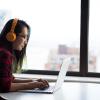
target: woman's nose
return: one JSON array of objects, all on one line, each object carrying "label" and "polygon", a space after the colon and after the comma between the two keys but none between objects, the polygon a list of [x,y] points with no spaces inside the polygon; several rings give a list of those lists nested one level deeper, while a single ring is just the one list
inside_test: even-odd
[{"label": "woman's nose", "polygon": [[26,44],[27,44],[27,39],[23,42]]}]

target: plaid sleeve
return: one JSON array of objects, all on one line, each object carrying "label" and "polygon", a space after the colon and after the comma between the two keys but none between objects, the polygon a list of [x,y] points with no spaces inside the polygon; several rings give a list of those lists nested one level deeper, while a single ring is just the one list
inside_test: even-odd
[{"label": "plaid sleeve", "polygon": [[12,72],[11,68],[12,64],[11,56],[7,53],[3,51],[0,51],[0,92],[8,92],[10,88],[12,79],[12,73],[11,70]]}]

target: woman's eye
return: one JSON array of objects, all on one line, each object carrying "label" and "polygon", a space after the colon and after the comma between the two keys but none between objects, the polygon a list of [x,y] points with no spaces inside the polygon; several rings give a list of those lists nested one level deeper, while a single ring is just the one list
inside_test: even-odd
[{"label": "woman's eye", "polygon": [[26,36],[20,35],[20,37],[25,38],[26,38]]},{"label": "woman's eye", "polygon": [[21,36],[24,38],[25,38],[25,36]]}]

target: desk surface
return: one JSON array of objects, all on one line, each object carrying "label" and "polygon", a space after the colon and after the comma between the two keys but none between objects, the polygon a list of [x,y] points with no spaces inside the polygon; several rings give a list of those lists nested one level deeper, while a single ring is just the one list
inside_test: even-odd
[{"label": "desk surface", "polygon": [[5,97],[9,99],[7,100],[100,100],[100,84],[92,83],[84,83],[64,82],[63,86],[60,88],[62,89],[60,89],[53,94],[47,94],[31,93],[22,93],[18,92],[4,93],[0,93],[0,95]]}]

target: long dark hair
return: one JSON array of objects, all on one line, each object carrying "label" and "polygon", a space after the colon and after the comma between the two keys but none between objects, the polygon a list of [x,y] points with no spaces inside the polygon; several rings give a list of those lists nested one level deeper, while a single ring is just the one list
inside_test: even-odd
[{"label": "long dark hair", "polygon": [[[7,33],[10,32],[12,25],[12,23],[14,19],[10,19],[5,25],[1,32],[0,37],[0,46],[4,47],[6,49],[10,52],[13,53],[14,52],[17,62],[17,65],[19,62],[21,68],[22,66],[24,56],[25,58],[26,53],[26,49],[27,45],[20,51],[16,50],[13,50],[12,43],[13,45],[13,42],[9,42],[6,38]],[[18,21],[15,27],[14,31],[16,34],[16,36],[20,35],[18,34],[21,33],[23,28],[26,27],[27,27],[28,31],[28,39],[29,41],[30,33],[30,28],[28,24],[24,21],[22,20],[18,20]]]}]

